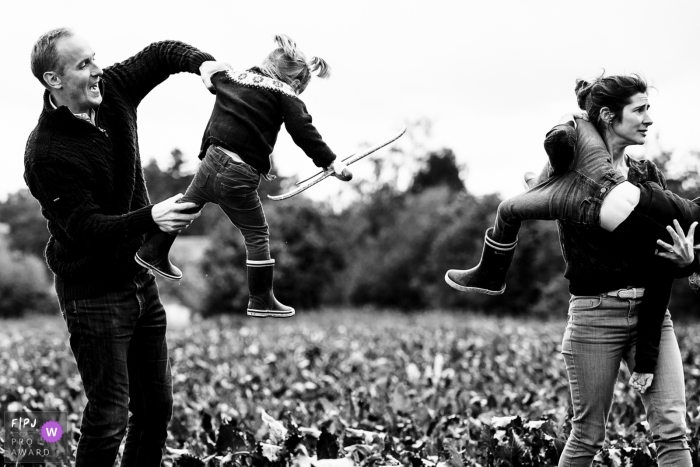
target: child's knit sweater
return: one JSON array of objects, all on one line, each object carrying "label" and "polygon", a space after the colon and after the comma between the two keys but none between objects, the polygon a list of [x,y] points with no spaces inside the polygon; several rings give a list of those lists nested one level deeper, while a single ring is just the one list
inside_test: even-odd
[{"label": "child's knit sweater", "polygon": [[295,95],[290,86],[280,81],[266,76],[256,67],[242,72],[223,71],[212,75],[211,80],[217,98],[211,117],[205,130],[199,157],[203,159],[209,145],[214,144],[237,154],[242,160],[256,169],[262,174],[268,174],[271,168],[270,156],[276,142],[278,134],[283,123],[294,141],[313,161],[317,167],[326,167],[334,161],[336,156],[326,144],[312,123],[312,119],[302,101]]}]

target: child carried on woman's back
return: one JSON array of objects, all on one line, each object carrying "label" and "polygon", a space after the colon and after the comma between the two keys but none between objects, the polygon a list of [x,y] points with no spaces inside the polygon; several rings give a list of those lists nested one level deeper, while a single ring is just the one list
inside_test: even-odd
[{"label": "child carried on woman's back", "polygon": [[[308,62],[291,39],[282,34],[275,37],[278,47],[270,53],[261,66],[238,72],[216,69],[203,73],[202,78],[209,89],[217,96],[212,114],[205,130],[199,157],[202,161],[194,178],[181,200],[197,203],[200,209],[208,202],[217,203],[244,237],[247,255],[249,301],[246,314],[257,317],[287,317],[295,315],[294,309],[281,303],[275,298],[272,285],[274,260],[270,256],[268,227],[257,190],[261,178],[272,180],[270,156],[283,122],[294,142],[312,159],[316,166],[332,171],[334,176],[344,181],[350,180],[353,176],[321,138],[304,104],[298,97],[306,88],[314,71],[321,78],[329,77],[330,69],[323,59],[315,57]],[[183,273],[168,260],[169,249],[177,236],[159,231],[149,237],[136,255],[136,262],[170,280],[179,280]]]},{"label": "child carried on woman's back", "polygon": [[[673,279],[697,272],[698,262],[690,244],[696,224],[700,219],[700,206],[697,202],[683,199],[652,182],[632,184],[613,166],[610,152],[601,134],[618,135],[611,128],[621,128],[622,122],[627,124],[621,131],[631,132],[639,128],[632,136],[626,134],[623,148],[631,144],[643,144],[646,128],[653,123],[647,114],[648,106],[646,84],[640,77],[601,77],[591,84],[579,80],[576,90],[580,108],[586,111],[592,122],[568,116],[547,135],[545,146],[550,160],[537,181],[526,192],[501,202],[494,227],[487,230],[481,260],[476,267],[466,270],[449,270],[445,276],[446,283],[458,290],[497,295],[505,291],[505,280],[517,242],[517,237],[522,221],[528,219],[558,220],[585,228],[601,228],[610,233],[609,239],[637,270],[637,282],[644,285],[640,288],[624,289],[630,285],[622,282],[620,290],[599,290],[603,295],[626,299],[642,299],[639,315],[635,375],[651,375],[656,364],[661,328],[670,296]],[[629,95],[611,108],[601,104],[608,96],[624,92]],[[610,283],[610,278],[586,278],[590,290],[598,290],[598,284]],[[665,248],[665,252],[655,253],[657,245]],[[645,384],[652,382],[650,377],[644,377]],[[675,231],[668,226],[675,224]]]}]

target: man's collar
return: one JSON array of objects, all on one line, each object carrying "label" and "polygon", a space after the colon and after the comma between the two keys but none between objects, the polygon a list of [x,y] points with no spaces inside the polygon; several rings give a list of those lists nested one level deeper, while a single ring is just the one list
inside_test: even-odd
[{"label": "man's collar", "polygon": [[[95,114],[95,110],[93,108],[88,115],[88,113],[72,113],[77,118],[83,120],[95,125],[94,118]],[[49,92],[48,100],[53,109],[57,110],[59,108],[54,104],[51,93]]]}]

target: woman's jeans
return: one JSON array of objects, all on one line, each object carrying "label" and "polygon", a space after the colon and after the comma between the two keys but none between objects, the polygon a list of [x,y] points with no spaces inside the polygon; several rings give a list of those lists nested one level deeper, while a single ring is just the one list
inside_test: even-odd
[{"label": "woman's jeans", "polygon": [[80,438],[76,456],[76,467],[112,467],[121,442],[126,432],[126,439],[121,466],[160,466],[167,435],[167,427],[172,415],[172,380],[166,340],[166,314],[161,303],[153,274],[143,271],[121,289],[96,298],[73,300],[65,300],[59,297],[59,304],[70,334],[70,346],[75,357],[88,401],[83,413]]},{"label": "woman's jeans", "polygon": [[[572,296],[570,301],[569,318],[562,344],[562,351],[566,364],[569,379],[573,408],[572,430],[559,462],[559,466],[590,466],[596,453],[603,445],[607,420],[612,405],[614,389],[621,361],[625,361],[628,368],[634,368],[634,363],[637,334],[638,312],[642,299],[631,300],[597,296]],[[686,437],[685,411],[686,407],[684,377],[681,357],[670,315],[667,311],[662,327],[659,358],[652,384],[641,396],[657,449],[659,466],[692,466]]]},{"label": "woman's jeans", "polygon": [[180,202],[191,202],[203,205],[209,202],[218,204],[229,219],[240,231],[244,237],[248,260],[258,261],[270,259],[269,244],[269,230],[260,199],[257,192],[261,177],[258,171],[249,165],[234,160],[216,146],[210,145],[205,155],[192,182]]}]

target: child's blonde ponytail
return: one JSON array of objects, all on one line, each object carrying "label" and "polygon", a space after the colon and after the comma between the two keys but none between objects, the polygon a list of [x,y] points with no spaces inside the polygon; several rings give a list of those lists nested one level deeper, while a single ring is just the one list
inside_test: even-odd
[{"label": "child's blonde ponytail", "polygon": [[330,76],[330,67],[323,59],[316,57],[307,62],[305,55],[299,50],[297,50],[296,43],[286,35],[278,34],[274,38],[278,47],[270,53],[268,57],[262,63],[261,68],[265,73],[290,85],[297,94],[303,91],[309,83],[312,73],[316,72],[321,79]]},{"label": "child's blonde ponytail", "polygon": [[324,59],[317,57],[312,57],[312,59],[308,62],[308,66],[311,72],[315,72],[319,78],[326,78],[330,76],[331,72],[331,68]]}]

